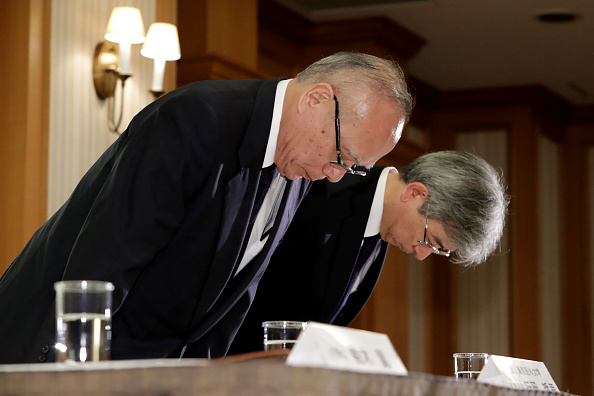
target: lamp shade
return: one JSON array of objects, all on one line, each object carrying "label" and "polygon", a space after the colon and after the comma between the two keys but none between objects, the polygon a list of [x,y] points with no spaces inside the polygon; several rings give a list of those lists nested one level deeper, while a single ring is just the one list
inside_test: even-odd
[{"label": "lamp shade", "polygon": [[145,41],[144,33],[145,33],[142,17],[139,9],[134,7],[114,7],[109,20],[105,35],[106,40],[117,43],[130,44],[139,44]]},{"label": "lamp shade", "polygon": [[174,61],[180,59],[181,55],[178,35],[176,26],[168,23],[153,23],[149,28],[146,40],[143,45],[141,51],[142,55],[148,58],[170,61]]}]

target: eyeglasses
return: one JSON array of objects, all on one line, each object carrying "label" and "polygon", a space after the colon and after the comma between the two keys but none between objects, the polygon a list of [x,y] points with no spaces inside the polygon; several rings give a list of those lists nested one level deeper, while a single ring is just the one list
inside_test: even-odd
[{"label": "eyeglasses", "polygon": [[442,256],[449,257],[451,252],[450,250],[442,250],[444,249],[434,247],[431,243],[427,241],[428,218],[428,216],[427,215],[426,217],[426,221],[424,234],[424,238],[421,242],[421,240],[417,241],[427,246],[431,249],[433,254],[436,254]]},{"label": "eyeglasses", "polygon": [[335,107],[335,121],[336,143],[337,161],[331,161],[330,164],[334,167],[343,170],[348,173],[356,175],[364,176],[366,175],[366,171],[364,166],[358,165],[348,166],[342,161],[340,143],[340,128],[339,109],[339,105],[336,97],[334,95]]}]

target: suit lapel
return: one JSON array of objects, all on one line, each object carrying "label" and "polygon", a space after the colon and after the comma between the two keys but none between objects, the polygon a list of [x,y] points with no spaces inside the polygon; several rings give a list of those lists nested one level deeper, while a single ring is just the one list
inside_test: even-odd
[{"label": "suit lapel", "polygon": [[378,241],[379,245],[379,249],[378,256],[371,265],[361,284],[358,285],[357,292],[347,295],[337,308],[335,314],[331,323],[336,325],[347,326],[357,316],[371,295],[377,283],[382,269],[388,246],[388,243],[384,241]]},{"label": "suit lapel", "polygon": [[[262,169],[262,164],[270,131],[276,88],[280,78],[265,80],[257,93],[251,119],[247,127],[237,154],[239,162],[239,172],[224,185],[226,192],[220,231],[215,256],[211,265],[211,269],[202,294],[198,303],[194,321],[199,321],[212,307],[217,300],[240,260],[240,252],[244,239],[249,237],[247,230]],[[234,152],[228,154],[234,156]]]},{"label": "suit lapel", "polygon": [[[270,131],[275,99],[276,87],[283,78],[276,78],[274,79],[266,80],[257,94],[251,121],[246,131],[244,141],[238,151],[239,162],[242,168],[254,166],[261,168]],[[262,148],[261,152],[255,148]]]},{"label": "suit lapel", "polygon": [[358,254],[363,238],[363,233],[353,233],[353,230],[360,230],[366,226],[361,226],[360,220],[361,216],[354,216],[345,220],[337,242],[338,248],[332,264],[332,268],[327,279],[326,288],[325,286],[326,293],[322,304],[323,310],[320,314],[322,318],[330,317],[339,303],[344,299],[347,287],[353,274],[357,260]]},{"label": "suit lapel", "polygon": [[254,203],[259,178],[261,171],[247,168],[241,170],[239,174],[227,183],[224,209],[215,257],[214,256],[210,271],[197,307],[196,315],[198,319],[211,309],[229,280],[240,259],[239,254],[244,238],[248,238],[247,231],[249,221]]},{"label": "suit lapel", "polygon": [[283,237],[290,223],[307,188],[308,182],[303,180],[298,182],[292,181],[288,181],[280,204],[278,213],[276,217],[268,239],[265,244],[262,250],[252,261],[247,267],[238,274],[244,280],[233,292],[233,296],[223,303],[232,305],[243,293],[246,287],[251,283],[259,281],[267,267],[271,256]]},{"label": "suit lapel", "polygon": [[[283,196],[270,236],[261,252],[236,277],[237,282],[232,284],[234,289],[223,292],[233,274],[235,266],[230,270],[223,265],[224,270],[217,271],[216,275],[210,276],[207,283],[208,295],[206,293],[200,303],[201,308],[207,305],[201,302],[207,298],[210,303],[208,307],[208,312],[202,309],[197,312],[204,314],[200,319],[198,326],[187,339],[186,343],[194,342],[211,329],[233,306],[251,285],[257,284],[265,271],[272,255],[286,231],[303,197],[306,193],[310,183],[306,179],[296,181],[288,181]],[[218,278],[225,278],[224,282]],[[213,277],[212,286],[210,283]],[[241,257],[237,258],[239,262]]]},{"label": "suit lapel", "polygon": [[[362,188],[363,193],[356,193],[353,200],[354,205],[354,209],[353,215],[344,220],[340,229],[336,245],[336,254],[332,261],[332,267],[327,278],[325,287],[326,293],[322,304],[323,310],[320,314],[322,318],[330,317],[334,312],[335,308],[347,297],[350,290],[347,290],[356,265],[370,211],[372,201],[375,194],[375,188]],[[362,180],[365,183],[369,183],[376,187],[380,172],[372,175],[365,176],[371,179]]]}]

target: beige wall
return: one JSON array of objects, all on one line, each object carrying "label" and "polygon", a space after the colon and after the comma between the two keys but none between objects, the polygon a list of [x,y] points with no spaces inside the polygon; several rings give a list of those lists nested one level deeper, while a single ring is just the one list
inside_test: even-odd
[{"label": "beige wall", "polygon": [[[96,95],[92,77],[92,64],[95,47],[103,38],[112,8],[116,6],[132,6],[141,9],[145,31],[155,19],[156,0],[52,0],[51,29],[51,70],[48,179],[48,193],[47,216],[51,216],[66,200],[82,176],[108,146],[117,138],[117,134],[109,131],[107,121],[107,102]],[[132,77],[127,79],[124,95],[124,113],[120,130],[124,129],[134,115],[153,99],[149,91],[152,77],[152,60],[141,56],[140,51],[141,45],[132,45],[132,56],[131,63]],[[116,93],[116,114],[119,114],[120,89]]]}]

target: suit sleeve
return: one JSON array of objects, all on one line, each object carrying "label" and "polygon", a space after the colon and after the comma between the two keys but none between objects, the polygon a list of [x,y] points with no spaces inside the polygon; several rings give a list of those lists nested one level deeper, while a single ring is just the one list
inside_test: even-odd
[{"label": "suit sleeve", "polygon": [[218,150],[220,138],[216,138],[217,125],[216,118],[208,105],[187,97],[176,97],[158,106],[148,107],[136,116],[122,136],[118,153],[115,157],[113,166],[102,184],[71,252],[63,279],[99,279],[111,281],[117,286],[114,295],[114,312],[120,306],[140,272],[167,243],[178,228],[184,216],[185,202],[188,197],[199,193],[215,163],[213,159]]}]

